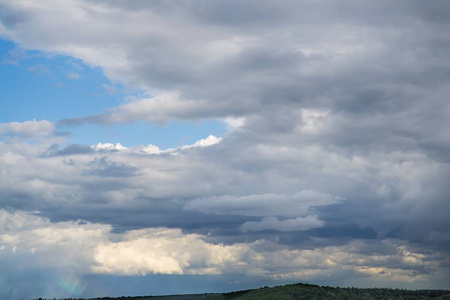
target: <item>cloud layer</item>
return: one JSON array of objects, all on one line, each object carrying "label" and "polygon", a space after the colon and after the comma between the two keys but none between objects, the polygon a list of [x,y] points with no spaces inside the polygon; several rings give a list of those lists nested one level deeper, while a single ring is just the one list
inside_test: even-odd
[{"label": "cloud layer", "polygon": [[[179,2],[153,1],[0,1],[0,35],[17,43],[21,47],[74,57],[93,67],[99,67],[110,80],[144,93],[95,113],[52,122],[46,120],[0,123],[0,200],[2,211],[1,260],[20,262],[24,257],[31,268],[68,268],[81,274],[241,274],[286,280],[320,280],[331,275],[364,285],[374,281],[384,285],[419,284],[431,288],[448,288],[450,239],[449,226],[450,131],[449,78],[450,4],[446,1],[276,1]],[[124,145],[101,139],[94,145],[66,144],[58,130],[69,130],[87,123],[99,126],[145,121],[162,125],[172,120],[201,120],[213,118],[226,122],[230,131],[222,137],[210,136],[195,143],[171,149],[161,149],[156,145]]]},{"label": "cloud layer", "polygon": [[[399,241],[386,239],[377,245],[366,245],[360,242],[353,242],[344,246],[333,246],[311,250],[284,249],[270,242],[262,241],[247,244],[241,243],[227,245],[207,243],[205,236],[194,234],[183,234],[181,230],[160,227],[135,230],[124,233],[111,233],[111,226],[84,222],[60,222],[52,223],[47,219],[20,212],[12,213],[1,210],[1,229],[9,231],[0,235],[1,249],[3,255],[7,252],[13,252],[12,259],[5,267],[8,269],[23,259],[32,264],[25,268],[31,270],[36,262],[43,269],[64,268],[70,270],[88,268],[94,273],[107,274],[144,275],[148,273],[173,274],[213,274],[238,272],[253,275],[274,277],[313,278],[319,274],[349,270],[363,276],[390,277],[394,280],[416,281],[423,279],[424,274],[417,277],[417,274],[429,272],[437,267],[435,261],[429,261],[431,256],[416,252],[408,245],[399,245]],[[386,253],[371,254],[365,253],[375,246]],[[33,256],[40,256],[40,261],[33,260]],[[442,260],[442,257],[434,256],[434,260]]]}]

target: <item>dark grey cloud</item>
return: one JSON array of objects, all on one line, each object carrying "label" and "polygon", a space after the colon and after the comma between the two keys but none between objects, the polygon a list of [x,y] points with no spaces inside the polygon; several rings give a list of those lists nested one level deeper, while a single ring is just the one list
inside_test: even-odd
[{"label": "dark grey cloud", "polygon": [[117,162],[109,160],[107,157],[102,157],[100,158],[96,158],[92,161],[87,164],[90,170],[85,173],[87,175],[93,175],[103,177],[128,177],[135,176],[139,175],[139,168],[125,163]]},{"label": "dark grey cloud", "polygon": [[55,144],[51,146],[50,146],[43,155],[44,157],[59,156],[75,155],[80,154],[86,154],[93,153],[93,149],[89,146],[77,144],[69,144],[62,148],[61,149],[59,145]]}]

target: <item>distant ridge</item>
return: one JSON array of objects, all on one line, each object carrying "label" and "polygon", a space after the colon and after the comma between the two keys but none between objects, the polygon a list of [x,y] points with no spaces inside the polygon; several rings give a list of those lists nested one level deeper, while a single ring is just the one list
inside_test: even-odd
[{"label": "distant ridge", "polygon": [[[229,300],[233,299],[240,300],[248,300],[253,299],[270,300],[309,299],[313,300],[330,299],[353,299],[357,300],[362,299],[398,300],[435,299],[443,299],[450,300],[450,290],[413,290],[382,288],[345,288],[322,286],[300,283],[281,286],[269,287],[262,287],[258,289],[253,289],[222,293],[189,294],[179,295],[157,296],[110,297],[90,298],[65,298],[56,300],[155,300],[181,300],[185,299],[220,300]],[[52,300],[56,298],[35,298],[29,300]]]}]

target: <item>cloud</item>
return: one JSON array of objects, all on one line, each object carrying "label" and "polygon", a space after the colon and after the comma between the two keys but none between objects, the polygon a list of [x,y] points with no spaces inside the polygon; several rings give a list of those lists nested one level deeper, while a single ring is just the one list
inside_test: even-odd
[{"label": "cloud", "polygon": [[140,99],[124,104],[112,109],[106,113],[80,118],[68,119],[64,119],[59,122],[60,125],[77,126],[85,123],[102,124],[127,123],[131,123],[143,120],[156,123],[164,123],[173,118],[195,119],[198,117],[208,118],[204,114],[205,111],[209,110],[207,102],[200,103],[181,99],[178,93],[172,93],[155,96],[154,98]]},{"label": "cloud", "polygon": [[42,75],[50,72],[50,70],[44,66],[40,64],[38,64],[28,68],[28,70],[32,72],[36,72],[38,75]]},{"label": "cloud", "polygon": [[[366,276],[375,280],[386,277],[396,281],[421,281],[439,268],[437,263],[444,258],[438,255],[418,252],[411,246],[405,246],[401,241],[389,239],[369,245],[356,241],[344,246],[330,246],[307,250],[289,249],[263,240],[252,243],[239,243],[232,245],[213,244],[206,241],[206,237],[198,234],[185,234],[180,229],[163,227],[134,230],[123,233],[112,233],[110,226],[81,221],[71,222],[51,222],[47,219],[21,211],[11,212],[0,210],[0,225],[3,231],[0,235],[1,255],[9,253],[10,260],[6,263],[5,268],[19,267],[30,272],[36,268],[53,269],[65,269],[66,273],[79,274],[97,273],[102,274],[143,275],[150,273],[167,274],[208,274],[239,273],[277,278],[314,278],[324,273],[354,272],[354,276]],[[378,253],[371,252],[378,247]]]},{"label": "cloud", "polygon": [[112,93],[113,93],[117,92],[117,87],[112,85],[103,84],[102,86],[107,92]]},{"label": "cloud", "polygon": [[113,143],[98,143],[91,146],[76,144],[68,144],[63,147],[57,144],[53,144],[41,155],[42,157],[63,156],[80,155],[84,154],[101,153],[108,154],[108,153],[121,151],[127,154],[164,154],[164,153],[176,155],[178,152],[190,149],[209,147],[221,143],[222,139],[211,135],[204,139],[200,139],[191,145],[185,145],[175,148],[170,148],[163,150],[154,145],[141,145],[128,148],[119,143],[111,144]]},{"label": "cloud", "polygon": [[119,143],[114,144],[108,143],[98,143],[94,145],[91,148],[97,151],[104,151],[102,150],[115,151],[125,150],[128,148],[126,147],[125,147]]},{"label": "cloud", "polygon": [[184,208],[188,210],[198,210],[203,212],[219,214],[231,214],[253,216],[268,216],[266,215],[288,217],[301,216],[307,214],[312,207],[317,207],[335,203],[340,200],[328,194],[308,190],[304,190],[293,195],[273,194],[252,195],[236,197],[229,195],[218,197],[214,197],[202,199],[196,199],[188,203]]},{"label": "cloud", "polygon": [[[152,147],[154,155],[141,155],[141,147],[129,147],[124,150],[95,150],[90,146],[70,145],[60,148],[37,144],[24,146],[20,143],[7,143],[0,145],[0,196],[5,206],[16,209],[40,210],[52,220],[77,220],[81,216],[89,221],[111,224],[121,230],[162,226],[176,226],[195,233],[212,233],[218,242],[234,243],[243,238],[255,239],[254,231],[240,232],[239,227],[246,222],[260,222],[263,217],[277,217],[280,221],[315,215],[326,224],[320,231],[310,230],[304,239],[315,244],[314,236],[332,232],[341,237],[353,237],[355,229],[362,234],[369,232],[368,238],[393,236],[422,243],[426,248],[446,249],[446,211],[442,207],[448,190],[443,180],[449,169],[419,152],[375,153],[362,155],[334,152],[326,147],[312,146],[297,148],[294,141],[280,145],[258,142],[258,137],[247,135],[247,126],[215,143],[205,142],[219,140],[215,138],[206,139],[197,145],[214,144],[209,147],[194,147],[167,153]],[[299,245],[299,239],[286,237],[286,243]],[[117,211],[122,211],[134,216],[117,218]],[[247,140],[240,149],[235,147],[236,140]],[[273,233],[267,233],[267,239],[274,238]]]},{"label": "cloud", "polygon": [[43,155],[44,157],[57,156],[72,155],[83,154],[87,154],[93,152],[92,148],[88,146],[77,144],[69,144],[63,148],[61,150],[59,146],[60,145],[54,144],[47,149]]},{"label": "cloud", "polygon": [[[110,226],[83,222],[62,222],[52,223],[47,219],[20,212],[12,213],[0,210],[0,223],[5,233],[0,234],[1,252],[12,252],[12,257],[16,263],[23,257],[33,264],[21,266],[30,270],[37,268],[63,268],[80,273],[100,273],[123,274],[127,275],[152,273],[169,274],[179,274],[185,272],[202,273],[206,274],[211,272],[216,273],[226,265],[236,263],[241,251],[245,250],[245,246],[225,246],[209,244],[199,235],[185,235],[179,229],[159,228],[132,231],[122,234],[112,234]],[[31,256],[38,256],[40,260],[33,260]]]},{"label": "cloud", "polygon": [[199,140],[195,142],[195,143],[191,145],[187,145],[179,147],[182,150],[193,148],[200,148],[209,147],[216,144],[220,143],[222,140],[222,138],[211,135],[210,135],[204,139]]},{"label": "cloud", "polygon": [[[15,263],[19,263],[22,258],[24,259],[22,268],[37,269],[67,268],[79,272],[89,268],[91,261],[91,248],[105,238],[105,234],[112,228],[106,225],[72,222],[68,222],[52,223],[47,219],[39,217],[19,211],[14,213],[1,210],[0,211],[0,225],[3,230],[0,236],[0,242],[3,247],[2,252],[12,252],[12,257]],[[37,260],[33,259],[33,255],[41,258]],[[11,267],[10,263],[6,264]]]},{"label": "cloud", "polygon": [[32,121],[18,122],[0,123],[0,135],[7,136],[17,136],[27,138],[41,138],[51,136],[55,133],[56,127],[53,123],[46,120],[39,121],[33,120]]},{"label": "cloud", "polygon": [[[138,114],[134,116],[154,120],[170,118],[224,117],[255,112],[262,107],[280,104],[279,99],[315,106],[327,105],[327,97],[337,104],[333,109],[339,110],[344,107],[360,107],[360,112],[382,106],[366,106],[361,103],[378,103],[363,93],[357,98],[346,97],[345,92],[351,82],[361,82],[360,89],[386,89],[390,81],[406,84],[414,80],[410,67],[425,72],[443,69],[421,63],[431,58],[440,38],[436,33],[431,32],[430,20],[417,5],[410,5],[405,14],[404,4],[372,3],[363,4],[347,1],[340,5],[327,2],[283,1],[276,4],[263,3],[261,7],[233,1],[227,5],[215,4],[204,6],[194,2],[188,2],[172,7],[159,3],[139,4],[140,17],[136,20],[136,9],[132,4],[124,5],[116,2],[92,3],[72,1],[63,6],[53,6],[55,14],[47,9],[48,3],[30,6],[16,3],[3,3],[5,14],[5,35],[13,36],[22,46],[61,53],[79,58],[92,65],[101,66],[109,77],[131,86],[137,86],[149,90],[156,100],[139,102],[134,105],[147,107],[145,116]],[[183,113],[165,102],[170,101],[158,95],[179,91],[184,100]],[[397,28],[423,32],[419,37],[402,35],[403,39],[394,39],[400,34]],[[376,69],[368,62],[377,58],[383,68]],[[424,45],[422,53],[407,45],[416,43]],[[374,11],[383,12],[384,22],[373,15]],[[321,83],[322,90],[318,91],[315,85],[308,84],[313,80]],[[73,15],[83,15],[84,23],[80,23]],[[107,121],[128,120],[117,116]],[[223,11],[234,12],[239,18],[232,17]],[[160,107],[165,113],[154,111],[151,107]],[[371,87],[369,76],[378,83]],[[121,27],[114,23],[119,16],[121,20]],[[411,21],[421,19],[411,29]],[[422,55],[424,60],[408,60]],[[15,29],[20,19],[21,31]],[[397,56],[407,50],[408,56]],[[38,31],[42,34],[40,39],[35,38]],[[439,52],[439,58],[445,59],[443,52]],[[24,16],[33,15],[32,22]],[[422,41],[422,36],[430,36],[428,40]],[[263,33],[255,28],[266,28]],[[192,109],[193,104],[201,109]],[[383,25],[384,31],[377,30]]]},{"label": "cloud", "polygon": [[[447,161],[445,135],[437,137],[435,124],[447,125],[448,113],[442,100],[448,92],[445,83],[448,56],[445,50],[446,35],[438,33],[433,28],[438,21],[442,26],[450,26],[440,18],[435,20],[429,19],[430,12],[440,14],[434,3],[425,5],[381,2],[364,4],[348,1],[339,5],[327,2],[283,1],[276,4],[263,3],[262,7],[233,1],[226,5],[212,4],[205,6],[192,2],[172,6],[159,3],[128,5],[112,2],[94,4],[80,1],[71,1],[50,11],[44,4],[30,6],[18,3],[3,3],[4,15],[4,35],[13,39],[24,47],[69,55],[82,60],[89,65],[100,66],[108,77],[127,86],[141,88],[151,96],[125,103],[97,115],[83,116],[61,121],[60,124],[73,125],[86,123],[103,124],[136,122],[140,120],[163,123],[172,119],[243,118],[260,117],[269,127],[282,113],[286,124],[301,122],[293,116],[295,111],[303,115],[303,129],[309,128],[319,120],[313,113],[326,113],[329,120],[320,131],[302,130],[315,142],[341,146],[347,149],[359,147],[359,151],[367,144],[381,144],[399,151],[415,143],[421,150]],[[222,11],[235,12],[240,18],[231,17]],[[74,15],[83,15],[84,21],[82,25]],[[121,19],[121,27],[116,24],[116,17]],[[16,30],[15,25],[21,23],[21,30]],[[402,34],[406,32],[418,32],[421,34]],[[136,19],[136,7],[141,16]],[[382,21],[374,11],[384,16]]]},{"label": "cloud", "polygon": [[81,75],[79,73],[73,72],[71,72],[67,74],[67,78],[77,80],[81,79]]},{"label": "cloud", "polygon": [[247,249],[246,245],[239,245],[227,246],[210,244],[204,241],[204,237],[197,235],[186,235],[177,229],[159,228],[128,232],[122,236],[122,241],[99,245],[96,249],[95,260],[98,265],[93,267],[93,272],[131,275],[136,274],[144,275],[148,273],[177,274],[189,273],[194,274],[217,274],[227,270],[227,266],[242,263],[238,260]]},{"label": "cloud", "polygon": [[[0,34],[24,48],[71,56],[101,70],[111,81],[142,92],[140,96],[90,115],[81,115],[58,122],[56,126],[125,124],[141,121],[163,123],[173,120],[196,120],[216,118],[226,123],[232,130],[222,137],[211,136],[193,144],[172,149],[162,149],[157,145],[132,145],[112,144],[49,146],[47,141],[24,145],[19,138],[43,138],[55,135],[55,124],[48,121],[11,122],[0,124],[0,134],[14,140],[0,144],[0,200],[3,206],[13,210],[38,210],[48,219],[43,226],[75,226],[90,240],[91,228],[108,229],[97,224],[109,224],[118,235],[92,246],[88,256],[98,272],[111,274],[239,272],[274,278],[339,278],[339,283],[358,281],[363,285],[378,280],[409,282],[425,280],[432,286],[432,271],[446,279],[450,245],[448,195],[450,123],[448,70],[450,66],[448,4],[443,2],[397,1],[276,1],[233,1],[209,3],[190,1],[175,4],[162,1],[74,1],[1,1]],[[222,265],[208,256],[215,252],[235,255],[236,261],[226,258]],[[187,258],[174,248],[178,242],[189,255],[199,251],[204,259]],[[88,222],[88,227],[74,225],[80,217]],[[133,253],[125,266],[120,259],[128,253]],[[22,251],[18,243],[15,254],[4,255],[3,261]],[[161,258],[155,248],[155,242],[161,242]]]},{"label": "cloud", "polygon": [[318,217],[314,215],[304,217],[299,217],[292,219],[280,220],[275,217],[267,217],[263,218],[260,222],[256,222],[250,221],[244,223],[240,228],[242,232],[251,231],[276,230],[279,231],[302,231],[324,226],[325,223],[317,218]]},{"label": "cloud", "polygon": [[97,152],[112,152],[121,151],[132,154],[162,154],[166,153],[171,154],[176,154],[180,151],[190,149],[210,147],[219,143],[223,140],[222,139],[212,135],[210,135],[204,139],[200,139],[191,145],[184,145],[179,147],[162,150],[157,146],[151,144],[149,145],[141,145],[128,148],[124,146],[119,143],[114,144],[108,143],[99,143],[90,147]]},{"label": "cloud", "polygon": [[96,158],[92,161],[88,163],[89,171],[86,171],[86,175],[92,175],[104,177],[124,177],[128,178],[130,177],[139,175],[139,168],[125,163],[120,162],[110,161],[106,156],[101,158]]}]

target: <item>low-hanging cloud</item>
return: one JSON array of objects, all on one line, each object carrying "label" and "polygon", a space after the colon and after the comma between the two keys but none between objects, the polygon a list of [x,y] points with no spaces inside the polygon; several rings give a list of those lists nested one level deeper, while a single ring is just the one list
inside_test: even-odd
[{"label": "low-hanging cloud", "polygon": [[[277,278],[313,278],[325,272],[339,272],[351,270],[358,274],[376,279],[385,277],[400,281],[419,281],[428,276],[430,271],[439,271],[437,261],[442,260],[442,256],[417,252],[413,247],[402,245],[400,241],[387,239],[372,245],[356,242],[343,246],[331,246],[308,250],[284,249],[272,243],[263,241],[230,245],[213,244],[206,241],[206,237],[198,234],[185,234],[181,230],[160,227],[129,231],[125,233],[111,233],[111,226],[80,221],[74,222],[51,222],[47,219],[19,211],[11,213],[0,209],[0,227],[9,232],[0,234],[1,254],[9,252],[10,262],[6,265],[7,269],[22,259],[30,263],[25,267],[29,272],[37,268],[65,268],[67,272],[74,272],[80,274],[98,273],[104,274],[141,275],[149,273],[170,274],[219,274],[233,272]],[[374,248],[378,248],[379,254],[370,253]],[[32,256],[41,258],[33,261]]]}]

